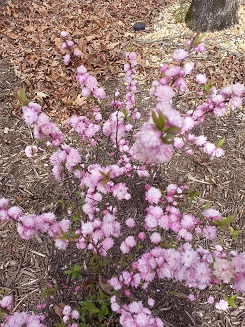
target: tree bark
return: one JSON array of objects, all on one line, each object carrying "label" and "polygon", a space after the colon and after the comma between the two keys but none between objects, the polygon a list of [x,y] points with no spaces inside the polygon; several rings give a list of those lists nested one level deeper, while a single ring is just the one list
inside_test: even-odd
[{"label": "tree bark", "polygon": [[218,30],[222,30],[231,26],[238,23],[238,19],[237,15],[238,5],[239,0],[192,0],[192,2],[186,16],[185,21],[187,26],[191,29],[195,31],[200,31],[202,32]]}]

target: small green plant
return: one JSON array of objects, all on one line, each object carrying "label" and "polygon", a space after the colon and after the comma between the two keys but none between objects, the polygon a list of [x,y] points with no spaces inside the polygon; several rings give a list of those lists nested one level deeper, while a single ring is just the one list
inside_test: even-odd
[{"label": "small green plant", "polygon": [[238,235],[244,231],[242,230],[236,230],[232,228],[234,227],[229,226],[229,228],[231,235],[234,241],[235,240],[236,240]]},{"label": "small green plant", "polygon": [[68,270],[64,272],[66,273],[64,274],[71,275],[72,279],[77,279],[81,280],[82,279],[82,275],[81,277],[80,273],[82,269],[82,267],[76,264],[73,266],[74,267]]},{"label": "small green plant", "polygon": [[109,296],[99,289],[96,290],[98,291],[94,294],[90,294],[90,296],[84,301],[82,301],[78,304],[80,304],[80,308],[78,310],[80,314],[79,323],[80,321],[79,327],[88,327],[92,325],[97,326],[104,327],[108,325],[108,321],[109,317],[113,314],[110,308],[110,296]]},{"label": "small green plant", "polygon": [[42,290],[41,300],[50,300],[50,297],[54,295],[57,292],[58,288],[57,282],[53,282],[55,283],[53,285],[49,284],[45,287],[43,291]]},{"label": "small green plant", "polygon": [[189,202],[192,203],[194,199],[194,198],[199,196],[200,194],[200,192],[199,191],[191,190],[190,189]]},{"label": "small green plant", "polygon": [[235,300],[236,300],[238,295],[235,294],[229,297],[224,297],[225,301],[227,301],[230,307],[234,308],[235,310],[237,307],[236,303],[235,305]]}]

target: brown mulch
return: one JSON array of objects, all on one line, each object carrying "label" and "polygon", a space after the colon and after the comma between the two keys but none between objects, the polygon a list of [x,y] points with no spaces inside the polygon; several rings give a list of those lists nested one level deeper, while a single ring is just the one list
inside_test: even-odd
[{"label": "brown mulch", "polygon": [[[59,32],[65,28],[73,35],[84,53],[83,62],[99,79],[102,85],[109,91],[115,80],[121,80],[120,72],[124,61],[124,52],[128,50],[132,41],[139,56],[139,102],[146,112],[153,105],[151,99],[147,98],[143,83],[149,84],[152,77],[157,75],[156,67],[161,61],[166,59],[178,43],[183,44],[185,35],[191,35],[191,31],[174,33],[180,38],[172,38],[170,34],[164,36],[167,30],[174,30],[171,25],[176,17],[172,17],[169,25],[162,26],[158,14],[166,16],[171,10],[173,1],[149,0],[146,5],[139,1],[122,1],[116,4],[110,1],[84,1],[82,6],[80,1],[36,1],[15,1],[0,1],[1,10],[0,17],[0,77],[0,196],[6,196],[15,204],[21,206],[26,213],[53,211],[61,218],[65,214],[60,201],[74,199],[76,186],[67,178],[60,185],[50,176],[50,172],[44,165],[48,159],[44,143],[41,147],[41,159],[33,163],[24,155],[24,148],[31,143],[30,132],[20,119],[20,108],[13,96],[19,87],[25,88],[30,99],[33,99],[35,92],[43,92],[49,96],[45,99],[35,98],[54,119],[65,119],[70,113],[81,112],[81,108],[75,103],[79,90],[73,80],[73,67],[68,68],[68,79],[65,67],[61,64],[63,54],[60,50]],[[205,133],[211,141],[216,142],[223,136],[226,140],[223,147],[226,152],[226,157],[210,161],[201,154],[183,161],[177,153],[166,171],[163,183],[185,180],[195,190],[200,192],[192,207],[203,208],[207,200],[225,216],[236,214],[234,229],[244,230],[244,138],[245,110],[238,110],[219,120],[208,119],[205,124],[197,133]],[[27,242],[20,239],[13,223],[0,223],[0,292],[13,293],[15,299],[14,310],[25,310],[34,311],[40,297],[40,293],[47,282],[57,282],[64,287],[57,296],[57,304],[69,299],[75,302],[85,294],[74,294],[74,286],[63,272],[68,265],[83,261],[82,255],[71,248],[65,253],[56,250],[51,241],[42,236]],[[238,308],[221,314],[207,306],[205,294],[198,294],[202,305],[193,306],[187,299],[188,292],[183,286],[172,284],[168,291],[178,291],[174,301],[163,303],[163,317],[168,324],[175,327],[194,326],[245,326],[245,300],[240,296],[237,301]],[[200,60],[200,71],[204,71],[220,87],[228,83],[244,82],[244,50],[238,47],[227,50],[227,45],[213,43],[214,33],[209,40],[208,52]],[[245,247],[242,233],[234,242],[228,232],[223,236],[222,245],[228,250],[245,251]],[[132,23],[143,20],[147,23],[147,31],[133,34]],[[159,300],[166,290],[164,283],[155,283],[151,289]],[[234,39],[239,45],[239,39],[230,37],[229,33],[236,33],[231,29],[217,35],[228,43]],[[212,289],[214,296],[222,298],[224,290]],[[147,43],[148,39],[156,40],[154,43]],[[191,88],[188,101],[191,101]],[[169,40],[158,41],[165,37]],[[54,315],[54,321],[60,317]],[[154,24],[158,25],[159,31]]]}]

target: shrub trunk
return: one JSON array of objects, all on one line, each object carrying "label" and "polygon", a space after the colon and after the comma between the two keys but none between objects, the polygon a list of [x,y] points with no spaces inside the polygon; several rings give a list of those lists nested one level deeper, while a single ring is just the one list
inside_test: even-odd
[{"label": "shrub trunk", "polygon": [[185,18],[186,24],[189,28],[195,31],[201,31],[203,32],[208,31],[221,30],[229,27],[237,23],[238,23],[237,11],[238,9],[238,0],[192,0],[190,7]]}]

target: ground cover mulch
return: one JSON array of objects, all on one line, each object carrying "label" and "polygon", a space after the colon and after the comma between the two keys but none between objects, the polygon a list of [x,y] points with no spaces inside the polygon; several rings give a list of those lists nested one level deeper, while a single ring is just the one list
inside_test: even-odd
[{"label": "ground cover mulch", "polygon": [[[0,197],[5,196],[28,212],[40,213],[53,210],[59,218],[66,214],[60,201],[77,197],[74,193],[76,186],[67,177],[60,185],[51,177],[49,169],[43,166],[47,159],[45,144],[41,144],[41,160],[31,161],[25,157],[24,148],[31,143],[31,135],[20,119],[20,108],[13,96],[20,87],[25,88],[29,98],[41,103],[45,112],[49,113],[55,121],[63,121],[72,113],[84,114],[86,110],[78,100],[79,88],[73,83],[75,66],[65,68],[62,64],[63,53],[60,49],[61,42],[59,35],[61,30],[68,30],[74,37],[83,53],[82,61],[96,76],[108,92],[114,89],[122,79],[121,71],[125,53],[132,43],[139,56],[138,81],[139,85],[138,96],[145,115],[153,105],[152,101],[147,95],[151,80],[157,75],[157,68],[163,60],[168,60],[172,50],[183,43],[193,33],[184,26],[178,2],[173,1],[156,1],[152,0],[143,5],[138,1],[122,1],[116,5],[110,1],[56,1],[10,1],[1,1],[0,28],[0,77]],[[228,113],[228,115],[220,120],[208,119],[205,125],[196,133],[205,133],[211,141],[216,142],[224,136],[226,140],[223,147],[226,152],[226,157],[211,161],[201,154],[184,160],[177,153],[162,177],[163,186],[170,182],[187,182],[193,190],[201,191],[193,204],[193,208],[203,208],[207,200],[225,216],[235,215],[236,219],[233,228],[244,231],[244,128],[245,114],[244,110]],[[72,264],[83,260],[82,254],[74,252],[72,248],[65,253],[56,250],[51,242],[43,236],[31,241],[25,242],[20,239],[13,223],[0,223],[0,290],[7,293],[13,292],[15,300],[13,310],[34,310],[42,288],[49,282],[57,282],[64,287],[57,296],[57,305],[68,298],[75,302],[87,294],[73,294],[74,286],[63,272],[67,267],[67,263]],[[219,87],[229,83],[244,82],[244,14],[244,6],[240,5],[240,25],[228,30],[212,33],[207,38],[207,53],[199,57],[200,69]],[[178,290],[173,301],[165,300],[162,305],[162,313],[167,326],[245,326],[245,301],[243,297],[237,298],[237,308],[225,313],[216,312],[206,304],[205,292],[198,294],[201,305],[194,306],[187,299],[188,292],[183,286],[173,284],[171,291]],[[227,231],[222,240],[223,247],[241,252],[245,250],[242,233],[233,241]],[[132,23],[141,20],[146,22],[146,32],[133,33]],[[163,282],[152,286],[153,295],[164,294],[166,287]],[[223,290],[218,288],[210,290],[218,298],[226,294],[231,295],[229,288]],[[190,84],[189,95],[180,104],[193,102]],[[60,317],[56,313],[53,322]]]}]

